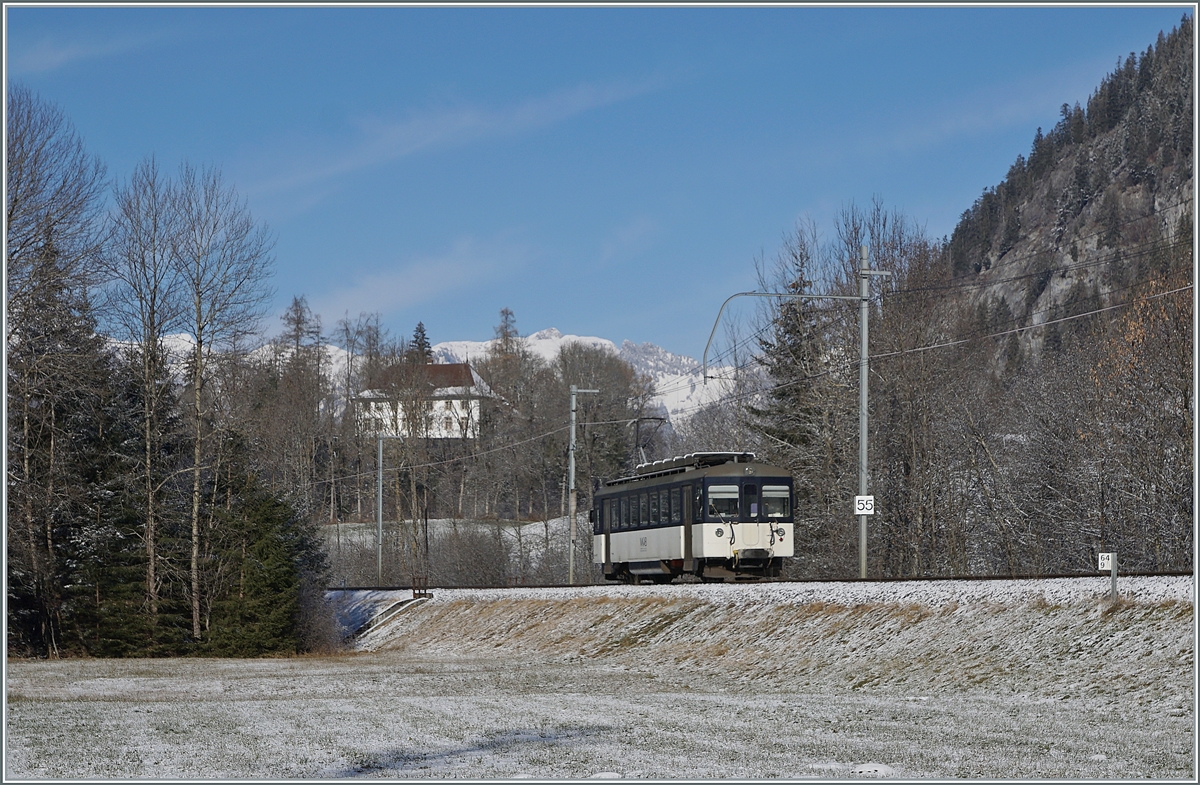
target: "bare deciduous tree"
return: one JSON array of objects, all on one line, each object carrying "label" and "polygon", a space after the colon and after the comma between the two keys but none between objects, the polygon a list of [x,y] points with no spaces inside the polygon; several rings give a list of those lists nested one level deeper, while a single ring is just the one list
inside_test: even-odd
[{"label": "bare deciduous tree", "polygon": [[112,283],[107,289],[106,310],[119,336],[130,342],[132,358],[138,366],[141,404],[143,523],[143,536],[147,559],[147,596],[152,620],[157,617],[160,585],[157,544],[159,510],[158,497],[172,472],[164,472],[158,457],[164,437],[164,408],[173,395],[169,372],[170,359],[164,339],[180,327],[183,307],[180,271],[174,257],[179,223],[172,183],[161,175],[152,156],[137,166],[129,180],[118,188],[110,220],[109,239],[104,267]]},{"label": "bare deciduous tree", "polygon": [[65,496],[73,491],[63,464],[72,442],[67,417],[88,404],[94,382],[85,367],[92,328],[88,292],[94,278],[87,264],[96,251],[100,238],[96,219],[101,203],[105,169],[98,159],[88,155],[80,138],[62,112],[21,85],[11,85],[8,97],[6,163],[6,346],[8,490],[9,598],[19,592],[32,604],[41,645],[50,653],[57,653],[60,622],[58,603],[62,591],[57,554],[62,543],[55,524],[69,514]]},{"label": "bare deciduous tree", "polygon": [[191,400],[189,410],[193,442],[191,520],[192,542],[190,566],[193,637],[201,637],[200,569],[202,481],[208,409],[206,398],[209,367],[216,350],[234,351],[256,328],[270,293],[266,282],[271,271],[273,239],[265,226],[255,221],[249,210],[215,168],[196,169],[184,163],[180,170],[175,204],[180,223],[173,252],[186,300],[184,328],[192,343],[188,372]]},{"label": "bare deciduous tree", "polygon": [[99,159],[88,154],[81,139],[70,122],[58,107],[44,101],[23,85],[15,84],[9,87],[7,115],[6,162],[6,213],[7,295],[10,303],[24,297],[33,284],[33,268],[42,248],[52,242],[60,274],[68,279],[90,282],[86,263],[100,246],[99,221],[106,169]]}]

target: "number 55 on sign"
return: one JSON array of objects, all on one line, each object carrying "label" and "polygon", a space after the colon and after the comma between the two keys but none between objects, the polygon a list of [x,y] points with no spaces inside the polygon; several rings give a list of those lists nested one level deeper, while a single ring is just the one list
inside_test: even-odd
[{"label": "number 55 on sign", "polygon": [[874,506],[874,497],[870,495],[866,496],[855,496],[855,515],[873,515],[875,511]]}]

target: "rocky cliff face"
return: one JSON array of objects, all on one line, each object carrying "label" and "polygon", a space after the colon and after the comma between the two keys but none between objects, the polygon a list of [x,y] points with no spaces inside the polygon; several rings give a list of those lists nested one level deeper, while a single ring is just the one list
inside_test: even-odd
[{"label": "rocky cliff face", "polygon": [[[1045,136],[1039,128],[1029,158],[1019,157],[1002,183],[987,190],[963,216],[948,245],[949,263],[973,304],[987,309],[996,323],[1037,324],[1093,310],[1123,299],[1128,289],[1171,275],[1161,259],[1172,244],[1191,241],[1194,184],[1193,157],[1194,101],[1192,21],[1186,17],[1180,27],[1160,39],[1140,56],[1130,55],[1095,91],[1085,107],[1063,105],[1061,121]],[[1045,333],[1035,330],[1022,337],[1023,348],[1038,352]]]}]

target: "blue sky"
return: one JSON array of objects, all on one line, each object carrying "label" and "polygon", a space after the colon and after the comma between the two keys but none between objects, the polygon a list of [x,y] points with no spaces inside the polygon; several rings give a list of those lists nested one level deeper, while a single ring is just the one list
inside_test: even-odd
[{"label": "blue sky", "polygon": [[414,7],[6,7],[6,74],[62,108],[114,179],[124,178],[149,154],[170,171],[182,161],[217,165],[276,236],[275,312],[263,326],[272,335],[291,296],[304,294],[329,333],[343,316],[376,311],[394,335],[408,336],[422,320],[432,341],[490,339],[501,308],[512,308],[523,335],[552,325],[566,333],[651,342],[699,358],[721,303],[729,294],[755,288],[753,257],[773,254],[798,217],[809,216],[827,233],[839,208],[878,197],[939,237],[951,233],[958,216],[1030,146],[1036,128],[1054,126],[1062,103],[1083,102],[1119,60],[1175,26],[1191,6],[1121,7],[418,8]]}]

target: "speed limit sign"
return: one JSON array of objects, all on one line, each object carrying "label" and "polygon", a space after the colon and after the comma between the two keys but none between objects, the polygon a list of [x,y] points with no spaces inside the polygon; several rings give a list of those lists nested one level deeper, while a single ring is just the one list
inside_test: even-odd
[{"label": "speed limit sign", "polygon": [[855,515],[874,515],[874,498],[872,494],[865,496],[855,496]]}]

